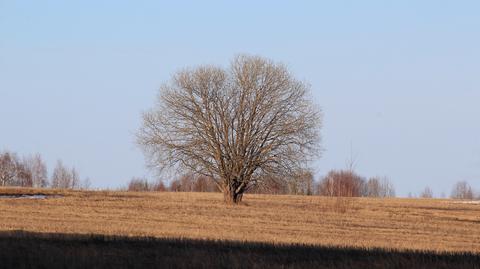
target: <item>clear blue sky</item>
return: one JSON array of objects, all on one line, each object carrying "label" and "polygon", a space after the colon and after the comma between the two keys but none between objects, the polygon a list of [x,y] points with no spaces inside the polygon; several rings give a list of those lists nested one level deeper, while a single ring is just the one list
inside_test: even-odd
[{"label": "clear blue sky", "polygon": [[394,182],[398,194],[417,193],[429,184],[437,196],[443,191],[448,195],[454,182],[465,179],[480,190],[480,1],[328,1],[172,1],[168,4],[160,1],[14,1],[0,0],[0,148],[24,154],[39,152],[45,157],[51,170],[58,158],[78,169],[83,177],[89,176],[96,187],[116,187],[125,185],[131,176],[151,176],[145,167],[143,156],[134,143],[134,134],[139,126],[141,111],[151,107],[160,85],[176,71],[184,67],[205,64],[227,65],[234,55],[241,53],[260,55],[286,63],[299,78],[311,83],[316,101],[324,110],[323,146],[325,150],[322,158],[315,163],[318,177],[331,169],[343,168],[352,148],[357,158],[357,171],[364,176],[387,175]]}]

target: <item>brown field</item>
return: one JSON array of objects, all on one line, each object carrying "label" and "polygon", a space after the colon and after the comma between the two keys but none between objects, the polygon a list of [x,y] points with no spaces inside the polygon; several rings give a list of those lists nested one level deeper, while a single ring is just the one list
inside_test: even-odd
[{"label": "brown field", "polygon": [[147,236],[165,238],[232,240],[272,243],[293,243],[329,246],[337,246],[407,250],[425,250],[437,252],[469,252],[480,253],[480,204],[467,204],[451,200],[429,199],[391,199],[347,198],[341,199],[310,196],[246,195],[242,205],[224,205],[222,193],[150,193],[36,190],[29,189],[0,188],[0,194],[29,193],[60,194],[64,197],[42,199],[16,199],[0,198],[0,231],[22,230],[30,232],[72,234],[95,234],[129,236]]}]

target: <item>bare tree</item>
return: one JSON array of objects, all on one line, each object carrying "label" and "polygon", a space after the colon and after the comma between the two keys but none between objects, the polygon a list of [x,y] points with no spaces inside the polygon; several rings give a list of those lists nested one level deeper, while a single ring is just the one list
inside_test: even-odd
[{"label": "bare tree", "polygon": [[51,187],[53,188],[64,189],[69,189],[78,188],[78,175],[75,169],[74,168],[70,170],[66,168],[63,164],[61,160],[58,160],[56,166],[53,171],[51,182]]},{"label": "bare tree", "polygon": [[420,196],[420,198],[433,198],[433,192],[431,188],[427,186],[421,193]]},{"label": "bare tree", "polygon": [[195,180],[193,190],[197,192],[213,192],[217,191],[217,187],[215,185],[214,181],[210,178],[203,175],[199,175],[195,177]]},{"label": "bare tree", "polygon": [[170,183],[169,190],[169,191],[174,192],[178,192],[182,191],[182,187],[179,180],[177,179],[178,180],[174,180]]},{"label": "bare tree", "polygon": [[459,181],[461,182],[457,182],[454,186],[451,194],[451,198],[456,199],[473,199],[474,197],[473,191],[470,185],[465,181]]},{"label": "bare tree", "polygon": [[241,201],[244,192],[269,176],[284,178],[295,175],[297,171],[305,166],[311,158],[319,154],[319,129],[321,121],[320,113],[309,95],[309,87],[296,79],[284,66],[259,57],[239,56],[232,63],[228,70],[211,66],[202,67],[177,73],[169,84],[162,85],[157,106],[143,115],[143,125],[138,134],[138,141],[151,161],[151,165],[161,169],[174,168],[180,171],[189,171],[212,178],[223,194],[226,202],[236,203]]},{"label": "bare tree", "polygon": [[167,187],[165,185],[163,181],[160,180],[154,184],[152,188],[153,191],[159,192],[163,192],[167,191]]},{"label": "bare tree", "polygon": [[40,154],[35,154],[35,155],[24,158],[23,162],[26,168],[30,171],[32,179],[32,183],[33,187],[40,188],[42,188],[47,187],[48,183],[48,177],[46,164],[44,162]]},{"label": "bare tree", "polygon": [[135,192],[144,191],[150,191],[151,189],[151,185],[146,178],[139,178],[133,177],[128,184],[128,191],[137,191]]},{"label": "bare tree", "polygon": [[367,181],[366,186],[367,190],[366,191],[366,196],[371,197],[380,197],[381,187],[380,181],[378,178],[374,177],[375,178],[371,178]]},{"label": "bare tree", "polygon": [[185,192],[190,192],[194,191],[195,180],[195,176],[193,173],[189,173],[184,175],[179,178],[180,186],[180,191]]},{"label": "bare tree", "polygon": [[87,190],[91,188],[91,181],[89,177],[87,177],[81,182],[80,187],[82,189]]},{"label": "bare tree", "polygon": [[17,165],[17,173],[16,178],[12,185],[16,186],[27,187],[31,187],[33,186],[32,175],[30,170],[26,167],[24,163],[19,162]]},{"label": "bare tree", "polygon": [[314,191],[314,182],[313,175],[312,171],[300,169],[296,174],[292,176],[287,178],[283,178],[267,177],[247,191],[250,193],[273,194],[282,194],[305,195],[313,195]]},{"label": "bare tree", "polygon": [[272,176],[265,176],[262,181],[251,187],[248,191],[249,193],[268,194],[289,194],[291,190],[290,185],[289,187],[289,182],[283,179],[278,179]]},{"label": "bare tree", "polygon": [[305,170],[299,170],[296,175],[291,178],[288,182],[287,187],[288,185],[288,194],[303,195],[312,195],[314,191],[313,192],[314,183],[313,174],[311,171]]},{"label": "bare tree", "polygon": [[170,190],[176,192],[214,192],[218,189],[214,181],[210,178],[203,175],[194,174],[190,172],[185,174],[184,174],[170,182]]},{"label": "bare tree", "polygon": [[81,187],[80,177],[78,173],[75,168],[72,168],[70,174],[71,175],[70,188],[75,189],[77,189]]},{"label": "bare tree", "polygon": [[366,185],[365,196],[372,197],[379,197],[383,198],[388,197],[394,197],[395,195],[395,190],[393,185],[387,177],[371,177],[366,183]]},{"label": "bare tree", "polygon": [[0,154],[0,186],[11,186],[32,187],[32,175],[31,171],[27,167],[25,162],[21,162],[15,153],[11,153],[7,151]]},{"label": "bare tree", "polygon": [[18,166],[19,164],[18,159],[16,155],[7,151],[6,151],[0,154],[0,186],[5,186],[12,185],[16,178],[18,174]]}]

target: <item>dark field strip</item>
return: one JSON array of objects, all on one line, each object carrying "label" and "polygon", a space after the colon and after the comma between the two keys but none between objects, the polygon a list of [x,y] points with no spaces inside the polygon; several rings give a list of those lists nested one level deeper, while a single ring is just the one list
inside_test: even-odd
[{"label": "dark field strip", "polygon": [[409,252],[401,251],[391,251],[380,249],[363,249],[328,247],[319,247],[300,245],[275,245],[264,243],[179,239],[166,239],[143,237],[129,237],[94,235],[51,234],[15,231],[13,232],[0,232],[0,268],[47,268],[51,269],[62,268],[219,268],[406,268],[410,269],[423,268],[480,268],[480,255],[471,253],[440,253],[413,251]]}]

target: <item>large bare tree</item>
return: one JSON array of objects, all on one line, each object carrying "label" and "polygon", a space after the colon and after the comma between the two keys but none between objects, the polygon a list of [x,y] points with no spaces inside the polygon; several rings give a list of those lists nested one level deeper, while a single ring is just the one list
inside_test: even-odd
[{"label": "large bare tree", "polygon": [[235,58],[228,69],[211,66],[206,66],[185,70],[175,74],[170,82],[162,85],[156,107],[143,115],[143,124],[138,134],[138,142],[142,146],[152,165],[161,169],[174,168],[181,171],[186,170],[213,178],[219,190],[223,191],[226,202],[236,203],[241,201],[244,192],[268,176],[288,180],[307,165],[310,160],[319,154],[321,115],[319,108],[312,102],[308,85],[294,78],[285,66],[260,57],[242,55]]}]

